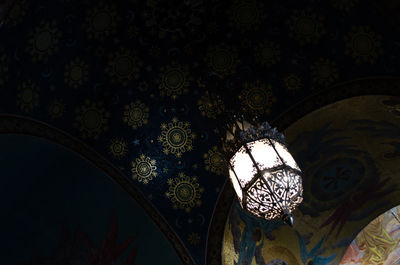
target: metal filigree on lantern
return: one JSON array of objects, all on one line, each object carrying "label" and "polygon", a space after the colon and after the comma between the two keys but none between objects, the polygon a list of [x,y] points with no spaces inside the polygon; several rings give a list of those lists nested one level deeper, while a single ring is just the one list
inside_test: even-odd
[{"label": "metal filigree on lantern", "polygon": [[225,144],[223,146],[226,157],[229,159],[235,154],[244,143],[250,142],[261,139],[266,138],[270,138],[283,144],[285,143],[285,138],[284,134],[279,132],[276,128],[272,128],[267,122],[263,122],[260,126],[256,127],[252,126],[247,127],[245,131],[240,129],[233,132],[234,134],[232,138],[226,140]]},{"label": "metal filigree on lantern", "polygon": [[228,130],[226,139],[223,145],[224,152],[230,168],[229,173],[232,184],[242,208],[256,216],[262,218],[269,220],[281,218],[288,224],[293,225],[293,218],[291,213],[302,201],[303,187],[302,189],[301,171],[286,147],[285,138],[276,128],[272,128],[266,121],[257,126],[253,126],[241,118],[240,121],[233,122]]}]

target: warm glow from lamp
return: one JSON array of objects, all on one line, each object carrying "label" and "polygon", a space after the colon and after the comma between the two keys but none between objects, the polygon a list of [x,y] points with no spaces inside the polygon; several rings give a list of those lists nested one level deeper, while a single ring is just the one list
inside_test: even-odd
[{"label": "warm glow from lamp", "polygon": [[259,217],[269,220],[278,218],[282,218],[288,223],[292,225],[293,221],[291,213],[302,201],[302,192],[303,194],[302,181],[300,175],[301,171],[297,164],[283,143],[270,137],[262,137],[254,141],[244,142],[234,155],[229,160],[230,166],[229,175],[241,206],[246,210]]}]

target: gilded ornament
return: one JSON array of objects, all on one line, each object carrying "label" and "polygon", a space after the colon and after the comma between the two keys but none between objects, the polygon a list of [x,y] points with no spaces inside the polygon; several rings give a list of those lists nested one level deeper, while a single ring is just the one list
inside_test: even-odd
[{"label": "gilded ornament", "polygon": [[301,45],[308,44],[314,44],[318,43],[322,35],[326,33],[324,25],[322,24],[323,18],[319,15],[314,12],[310,9],[305,9],[303,10],[295,10],[289,21],[287,23],[289,26],[290,32],[290,36],[298,41]]},{"label": "gilded ornament", "polygon": [[169,153],[174,154],[177,158],[181,157],[184,152],[193,150],[192,142],[195,137],[195,134],[191,132],[190,126],[190,122],[180,122],[177,118],[173,118],[172,121],[167,124],[163,123],[160,127],[161,127],[161,134],[158,138],[158,142],[162,143],[163,148],[163,152],[168,155]]},{"label": "gilded ornament", "polygon": [[238,55],[236,48],[223,44],[218,44],[220,45],[215,45],[208,48],[208,51],[206,55],[205,61],[211,71],[223,77],[236,73],[236,69],[239,62]]},{"label": "gilded ornament", "polygon": [[206,154],[203,155],[205,166],[205,170],[209,171],[218,175],[223,175],[227,172],[227,168],[226,161],[224,158],[223,154],[217,149],[217,146],[214,146],[213,148],[209,150]]},{"label": "gilded ornament", "polygon": [[221,100],[219,96],[218,96],[213,93],[209,93],[207,90],[204,95],[202,95],[197,104],[202,116],[207,116],[205,117],[216,119],[216,117],[222,113],[224,113],[223,112],[225,108],[223,101]]},{"label": "gilded ornament", "polygon": [[69,63],[65,66],[64,77],[65,83],[71,87],[76,88],[83,85],[84,83],[88,81],[88,65],[80,59],[78,58]]},{"label": "gilded ornament", "polygon": [[126,140],[118,137],[113,139],[112,139],[110,144],[109,146],[109,150],[114,159],[119,159],[123,157],[127,154],[128,151],[127,144]]},{"label": "gilded ornament", "polygon": [[358,0],[331,0],[331,3],[333,7],[341,10],[346,10],[344,11],[349,12],[358,2]]},{"label": "gilded ornament", "polygon": [[230,25],[238,29],[243,32],[245,31],[256,30],[261,23],[262,23],[265,18],[265,12],[264,5],[262,1],[252,0],[246,0],[244,1],[240,0],[235,0],[230,7],[227,12],[230,21]]},{"label": "gilded ornament", "polygon": [[204,5],[203,0],[174,1],[152,0],[147,0],[146,2],[149,9],[145,12],[143,14],[145,20],[145,24],[148,29],[147,32],[161,39],[169,39],[173,41],[189,36],[194,33],[195,28],[202,24],[202,14],[204,11]]},{"label": "gilded ornament", "polygon": [[136,129],[148,123],[149,112],[149,108],[145,104],[138,100],[136,100],[136,101],[124,106],[124,112],[123,121],[129,125],[132,129]]},{"label": "gilded ornament", "polygon": [[254,53],[256,62],[260,64],[265,66],[270,67],[280,61],[280,54],[281,54],[279,45],[273,42],[269,41],[265,41],[257,44],[254,49]]},{"label": "gilded ornament", "polygon": [[18,1],[13,1],[13,2],[8,12],[4,22],[6,26],[12,26],[14,27],[18,25],[22,22],[23,18],[26,14],[26,12],[28,5],[26,0],[20,0]]},{"label": "gilded ornament", "polygon": [[54,99],[50,104],[48,110],[49,115],[51,119],[57,119],[62,117],[65,111],[65,104],[61,101],[57,99]]},{"label": "gilded ornament", "polygon": [[171,200],[174,209],[183,209],[189,213],[193,207],[201,205],[201,195],[204,191],[203,187],[199,185],[196,177],[187,176],[183,173],[179,173],[177,177],[172,179],[168,179],[168,183],[169,187],[168,191],[166,192],[166,196]]},{"label": "gilded ornament", "polygon": [[107,4],[102,2],[95,7],[88,10],[83,27],[84,27],[87,33],[89,39],[103,40],[111,35],[115,32],[117,24],[120,18],[118,16],[116,10],[115,5],[111,4]]},{"label": "gilded ornament", "polygon": [[75,127],[79,128],[80,133],[82,138],[89,138],[98,139],[101,133],[108,129],[108,122],[110,115],[104,108],[102,102],[94,102],[87,99],[84,104],[80,107],[76,109],[77,117],[76,115],[76,120],[74,124]]},{"label": "gilded ornament", "polygon": [[303,86],[301,77],[299,75],[295,74],[289,74],[285,76],[283,80],[286,87],[289,91],[298,91]]},{"label": "gilded ornament", "polygon": [[26,50],[32,55],[32,61],[48,61],[49,57],[59,50],[59,40],[61,36],[61,32],[58,29],[55,21],[50,22],[46,22],[42,21],[39,26],[29,33],[29,44]]},{"label": "gilded ornament", "polygon": [[245,83],[244,88],[239,97],[242,103],[242,107],[243,111],[255,114],[261,114],[266,113],[266,114],[270,113],[274,101],[276,100],[273,95],[272,90],[270,85],[266,85],[257,80],[256,82],[250,83]]},{"label": "gilded ornament", "polygon": [[194,246],[199,245],[200,241],[200,235],[197,233],[193,232],[189,234],[188,237],[189,244]]},{"label": "gilded ornament", "polygon": [[362,63],[369,63],[374,64],[378,56],[384,52],[381,48],[381,41],[382,37],[378,34],[374,32],[367,26],[353,26],[351,31],[344,37],[346,48],[345,53],[351,55],[357,64]]},{"label": "gilded ornament", "polygon": [[327,86],[333,83],[338,77],[337,68],[336,63],[326,58],[319,58],[316,62],[311,65],[311,76],[312,80],[316,85],[323,86]]},{"label": "gilded ornament", "polygon": [[161,73],[157,82],[159,84],[160,96],[167,96],[173,98],[171,99],[176,99],[177,97],[187,93],[190,82],[192,80],[189,75],[189,71],[187,66],[183,66],[174,62],[171,65],[161,68]]},{"label": "gilded ornament", "polygon": [[142,62],[139,59],[135,51],[131,49],[121,48],[118,51],[111,54],[109,56],[108,64],[105,70],[110,77],[112,82],[122,84],[120,85],[126,86],[133,80],[139,78],[140,67],[142,66]]},{"label": "gilded ornament", "polygon": [[156,161],[151,159],[143,154],[141,156],[134,161],[132,161],[132,168],[131,170],[133,179],[137,180],[139,182],[144,184],[148,184],[153,178],[157,176],[157,172]]},{"label": "gilded ornament", "polygon": [[20,109],[25,112],[31,112],[37,105],[38,107],[39,97],[39,93],[38,95],[39,90],[40,90],[38,86],[30,80],[28,80],[20,85],[17,89],[18,93],[17,94],[17,104]]}]

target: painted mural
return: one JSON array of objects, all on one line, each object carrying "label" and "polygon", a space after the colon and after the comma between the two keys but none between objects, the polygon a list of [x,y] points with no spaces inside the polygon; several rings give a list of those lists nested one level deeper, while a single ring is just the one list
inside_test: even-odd
[{"label": "painted mural", "polygon": [[[397,195],[400,185],[400,179],[396,177],[400,155],[398,151],[400,130],[399,98],[383,96],[363,96],[340,101],[313,112],[294,123],[285,131],[291,151],[303,172],[304,202],[294,213],[295,223],[294,228],[284,225],[279,221],[268,221],[256,219],[244,213],[235,201],[226,224],[223,247],[223,264],[245,264],[260,265],[285,264],[330,265],[339,263],[347,248],[361,229],[378,215],[394,206],[399,204],[400,200]],[[391,250],[397,246],[397,241],[386,236],[383,231],[364,232],[364,240],[359,246],[366,249],[371,242],[368,233],[378,233],[380,238]],[[373,254],[365,254],[369,259],[373,260]],[[364,264],[381,264],[369,262]]]},{"label": "painted mural", "polygon": [[383,265],[400,264],[400,248],[399,244],[400,240],[400,205],[389,210],[375,219],[364,228],[351,243],[342,259],[340,263],[342,265],[365,265],[369,264],[374,265]]},{"label": "painted mural", "polygon": [[1,171],[0,198],[2,213],[0,223],[2,228],[2,264],[17,265],[48,265],[52,264],[63,265],[129,265],[162,264],[180,265],[181,262],[168,241],[152,221],[129,195],[106,175],[81,157],[53,143],[30,136],[1,134],[0,139],[0,167]]}]

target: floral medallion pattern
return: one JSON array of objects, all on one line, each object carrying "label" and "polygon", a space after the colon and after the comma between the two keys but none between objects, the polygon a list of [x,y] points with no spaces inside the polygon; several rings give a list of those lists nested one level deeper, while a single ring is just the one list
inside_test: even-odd
[{"label": "floral medallion pattern", "polygon": [[27,0],[21,0],[19,1],[14,1],[14,2],[8,13],[8,15],[5,20],[5,25],[12,27],[14,27],[18,25],[22,22],[25,15],[28,7],[28,3]]},{"label": "floral medallion pattern", "polygon": [[273,96],[271,86],[264,84],[259,81],[252,83],[244,83],[244,89],[239,97],[242,103],[242,108],[244,112],[247,112],[257,114],[267,113],[271,112],[272,104],[276,100]]},{"label": "floral medallion pattern", "polygon": [[192,142],[196,135],[191,131],[189,122],[180,122],[177,118],[173,118],[171,122],[167,123],[163,123],[160,127],[161,127],[161,134],[158,138],[158,141],[162,144],[163,148],[163,152],[166,154],[174,154],[177,158],[181,157],[183,153],[187,151],[191,151],[193,148]]},{"label": "floral medallion pattern", "polygon": [[77,88],[81,86],[86,82],[88,81],[88,65],[84,62],[81,59],[77,58],[65,66],[64,76],[65,82],[68,86],[75,88]]},{"label": "floral medallion pattern", "polygon": [[362,26],[358,27],[353,25],[352,29],[344,38],[346,45],[346,54],[351,55],[357,64],[364,63],[369,63],[373,64],[377,59],[379,55],[383,53],[381,46],[381,41],[382,37],[378,34],[371,30],[371,28],[367,26]]},{"label": "floral medallion pattern", "polygon": [[188,67],[180,65],[175,62],[171,63],[173,64],[161,68],[161,72],[160,77],[157,81],[159,85],[160,95],[163,96],[167,96],[175,100],[177,97],[188,93],[188,89],[191,79],[189,75]]},{"label": "floral medallion pattern", "polygon": [[178,177],[168,180],[169,189],[166,193],[166,197],[170,199],[173,204],[173,209],[182,209],[186,211],[186,212],[190,212],[193,207],[201,205],[201,195],[205,190],[198,184],[197,177],[191,177],[187,176],[183,173],[179,173]]},{"label": "floral medallion pattern", "polygon": [[279,62],[280,58],[280,46],[277,44],[273,42],[269,41],[265,41],[261,43],[260,43],[254,48],[254,52],[255,56],[257,62],[265,66],[269,67]]},{"label": "floral medallion pattern", "polygon": [[315,63],[311,65],[311,76],[314,83],[318,86],[326,86],[332,84],[338,77],[338,75],[336,63],[326,58],[319,58]]},{"label": "floral medallion pattern", "polygon": [[123,121],[129,126],[133,129],[136,129],[148,123],[149,113],[149,108],[145,104],[138,100],[136,100],[136,101],[124,106],[124,112]]},{"label": "floral medallion pattern", "polygon": [[215,146],[211,149],[205,154],[203,156],[206,170],[216,174],[218,175],[222,175],[226,173],[227,167],[225,159],[222,153],[218,150],[217,146]]},{"label": "floral medallion pattern", "polygon": [[264,5],[262,1],[252,0],[244,1],[234,0],[230,8],[226,11],[230,21],[230,25],[240,30],[241,31],[256,30],[265,18],[265,10]]},{"label": "floral medallion pattern", "polygon": [[102,102],[97,102],[88,100],[81,106],[76,109],[76,118],[74,126],[78,128],[80,132],[80,136],[85,139],[85,138],[89,138],[98,139],[100,135],[104,132],[108,130],[108,122],[110,115],[104,108]]},{"label": "floral medallion pattern", "polygon": [[38,106],[39,100],[39,90],[40,90],[38,86],[30,80],[28,80],[20,85],[17,89],[18,90],[17,99],[17,104],[22,111],[27,112],[31,112],[34,108]]},{"label": "floral medallion pattern", "polygon": [[83,27],[85,28],[88,38],[91,39],[103,40],[111,35],[115,32],[116,28],[119,18],[116,11],[116,7],[111,4],[106,4],[102,2],[97,6],[88,10]]},{"label": "floral medallion pattern", "polygon": [[157,172],[156,161],[147,156],[143,154],[141,154],[136,160],[132,162],[132,178],[137,181],[144,184],[148,184],[153,178],[157,176]]},{"label": "floral medallion pattern", "polygon": [[140,68],[142,64],[134,50],[124,48],[120,48],[118,51],[111,54],[109,56],[108,64],[105,70],[110,77],[113,83],[117,83],[123,86],[128,86],[132,80],[135,80],[139,78]]},{"label": "floral medallion pattern", "polygon": [[290,29],[290,36],[298,41],[301,45],[310,44],[308,43],[314,44],[318,43],[320,39],[326,32],[325,28],[323,24],[323,17],[310,9],[305,9],[301,10],[295,10],[289,21],[287,23]]},{"label": "floral medallion pattern", "polygon": [[127,141],[121,138],[117,137],[112,139],[110,144],[109,146],[109,150],[112,156],[117,159],[120,159],[126,155],[128,151],[127,144],[128,146]]},{"label": "floral medallion pattern", "polygon": [[48,61],[49,57],[51,56],[59,50],[59,41],[62,34],[60,30],[58,29],[55,21],[47,22],[42,21],[39,26],[37,26],[34,30],[30,32],[29,44],[26,49],[30,54],[32,58],[32,61]]},{"label": "floral medallion pattern", "polygon": [[289,91],[296,91],[302,88],[303,84],[300,76],[296,74],[288,74],[288,75],[284,77],[283,81],[286,87]]},{"label": "floral medallion pattern", "polygon": [[212,71],[222,76],[230,75],[235,73],[237,66],[239,62],[238,56],[236,48],[231,47],[224,44],[219,44],[221,45],[217,45],[209,47],[205,60],[211,71]]}]

